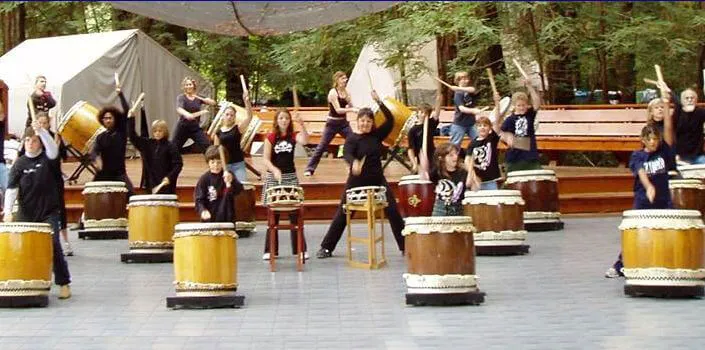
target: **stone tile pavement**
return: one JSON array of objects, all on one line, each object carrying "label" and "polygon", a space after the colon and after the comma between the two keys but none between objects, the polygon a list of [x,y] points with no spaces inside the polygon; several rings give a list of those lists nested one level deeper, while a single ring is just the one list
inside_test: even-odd
[{"label": "stone tile pavement", "polygon": [[[408,307],[404,301],[405,290],[401,277],[406,268],[403,258],[395,249],[389,228],[385,228],[389,266],[377,271],[356,270],[345,266],[343,238],[334,258],[323,260],[311,259],[303,273],[296,273],[294,257],[286,256],[278,260],[279,272],[270,273],[266,262],[261,260],[264,236],[260,233],[239,241],[239,293],[245,296],[245,307],[241,309],[193,310],[168,310],[164,298],[173,295],[173,272],[171,264],[124,264],[119,262],[119,254],[128,250],[126,241],[80,241],[72,234],[76,256],[68,258],[73,280],[73,298],[67,301],[56,300],[57,288],[53,289],[49,307],[41,309],[0,309],[0,349],[372,349],[702,349],[705,345],[705,300],[669,300],[625,297],[622,291],[623,281],[604,279],[603,272],[613,261],[619,251],[618,217],[566,219],[566,230],[558,232],[530,233],[531,254],[514,257],[477,257],[479,287],[488,295],[481,306],[440,307]],[[307,224],[307,236],[312,256],[328,225]],[[281,232],[281,253],[290,252],[287,233]]]}]

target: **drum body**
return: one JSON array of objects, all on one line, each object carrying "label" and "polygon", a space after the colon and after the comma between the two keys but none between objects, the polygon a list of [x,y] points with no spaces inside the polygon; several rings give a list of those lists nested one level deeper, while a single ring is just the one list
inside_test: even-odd
[{"label": "drum body", "polygon": [[0,223],[0,298],[18,296],[40,296],[48,294],[51,286],[52,266],[53,257],[52,234],[51,225],[43,223],[32,223],[16,222],[14,223]]},{"label": "drum body", "polygon": [[465,191],[463,203],[465,215],[472,217],[472,221],[475,228],[474,241],[478,255],[515,254],[527,253],[529,247],[524,244],[527,237],[527,232],[524,228],[523,216],[525,203],[520,192],[516,190],[488,190],[484,191]]},{"label": "drum body", "polygon": [[408,272],[403,275],[409,294],[445,294],[477,292],[477,284],[475,270],[475,251],[473,238],[474,228],[470,217],[459,216],[455,217],[413,217],[405,219],[405,227],[402,234],[405,238],[405,252]]},{"label": "drum body", "polygon": [[366,205],[368,198],[368,193],[373,196],[373,203],[379,206],[386,205],[387,201],[386,194],[386,187],[382,186],[363,186],[359,187],[351,188],[346,190],[346,203],[353,205]]},{"label": "drum body", "polygon": [[124,182],[97,181],[86,183],[82,193],[84,196],[84,223],[85,231],[126,231],[127,227],[127,193],[128,191]]},{"label": "drum body", "polygon": [[697,164],[695,165],[691,165],[677,166],[677,168],[683,178],[688,179],[698,179],[705,182],[705,165],[701,164]]},{"label": "drum body", "polygon": [[[394,118],[394,124],[391,132],[383,141],[387,146],[391,147],[398,144],[406,134],[402,132],[406,127],[406,133],[414,124],[416,120],[412,120],[408,125],[407,122],[412,118],[413,112],[401,102],[391,97],[386,97],[383,101],[384,105],[389,109]],[[385,119],[384,115],[377,104],[373,108],[375,125],[378,127],[384,123]]]},{"label": "drum body", "polygon": [[625,281],[625,293],[631,295],[653,295],[664,296],[675,295],[682,296],[684,292],[696,296],[702,296],[705,276],[704,226],[700,213],[693,210],[631,210],[623,212],[623,219],[619,227],[622,233],[622,244]]},{"label": "drum body", "polygon": [[401,178],[398,184],[399,190],[399,199],[401,215],[405,217],[428,216],[432,216],[434,202],[435,200],[435,187],[431,181],[427,180],[420,180],[419,175],[409,175]]},{"label": "drum body", "polygon": [[235,205],[235,221],[236,229],[239,233],[241,231],[254,232],[256,225],[256,218],[255,205],[256,201],[255,184],[248,182],[243,182],[243,191],[234,197]]},{"label": "drum body", "polygon": [[176,225],[174,236],[174,258],[175,286],[177,296],[213,296],[234,294],[237,288],[237,236],[233,223],[185,223]]},{"label": "drum body", "polygon": [[95,107],[84,101],[79,101],[71,107],[68,112],[64,115],[59,124],[57,130],[65,142],[84,154],[88,154],[92,148],[97,136],[106,130],[99,122],[97,118],[99,110]]},{"label": "drum body", "polygon": [[135,195],[130,198],[128,206],[129,210],[128,219],[128,236],[130,251],[134,253],[145,252],[172,252],[174,228],[179,222],[179,209],[176,195]]},{"label": "drum body", "polygon": [[560,220],[558,181],[554,171],[550,170],[530,170],[528,171],[516,171],[508,173],[505,184],[506,188],[520,191],[525,202],[524,221],[525,228],[529,231],[536,231],[561,229],[563,226]]},{"label": "drum body", "polygon": [[705,211],[705,185],[700,179],[686,179],[682,180],[669,180],[669,187],[674,208],[679,209],[686,209],[697,210],[701,212],[701,216]]},{"label": "drum body", "polygon": [[274,186],[268,188],[265,195],[269,207],[275,210],[278,208],[290,208],[302,205],[304,200],[304,191],[302,187],[298,186]]}]

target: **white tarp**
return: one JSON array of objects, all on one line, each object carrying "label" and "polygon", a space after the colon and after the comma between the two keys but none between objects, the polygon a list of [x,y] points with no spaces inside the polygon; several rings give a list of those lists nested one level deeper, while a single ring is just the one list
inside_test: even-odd
[{"label": "white tarp", "polygon": [[118,71],[123,91],[130,102],[135,100],[140,92],[145,92],[145,107],[149,126],[154,119],[165,119],[173,130],[178,117],[176,111],[176,96],[181,93],[181,80],[188,75],[197,81],[200,95],[213,97],[212,85],[167,50],[139,30],[124,30],[111,32],[54,37],[26,40],[0,58],[0,77],[8,86],[8,132],[21,136],[27,116],[26,100],[34,89],[35,76],[44,75],[48,80],[47,88],[57,101],[57,106],[50,111],[55,126],[59,118],[77,102],[83,100],[99,108],[111,104],[119,106],[114,83],[114,73]]},{"label": "white tarp", "polygon": [[397,3],[393,1],[109,1],[114,7],[177,25],[226,35],[245,36],[252,34],[261,35],[272,35],[304,30],[329,25],[387,9]]},{"label": "white tarp", "polygon": [[[371,106],[373,102],[369,92],[371,92],[368,74],[377,93],[383,98],[387,96],[396,98],[397,100],[402,101],[401,87],[399,82],[401,77],[398,69],[392,68],[385,68],[381,60],[381,56],[374,44],[368,44],[363,47],[349,78],[348,87],[352,99],[353,105],[358,107]],[[437,88],[437,82],[432,78],[438,74],[436,50],[436,43],[435,39],[425,44],[417,54],[424,62],[428,71],[422,74],[418,78],[407,81],[407,92],[409,105],[414,106],[424,102],[433,104]]]}]

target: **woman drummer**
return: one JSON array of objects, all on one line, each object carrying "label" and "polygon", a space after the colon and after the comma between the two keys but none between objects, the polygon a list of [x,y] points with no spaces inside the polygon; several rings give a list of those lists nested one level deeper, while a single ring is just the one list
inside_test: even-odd
[{"label": "woman drummer", "polygon": [[326,123],[320,140],[313,155],[310,159],[306,168],[304,175],[309,176],[313,175],[317,167],[322,155],[336,134],[340,134],[346,139],[352,134],[352,130],[346,117],[346,112],[357,113],[359,108],[352,107],[351,100],[351,96],[346,88],[348,80],[347,75],[341,71],[337,71],[333,76],[333,88],[329,91],[327,99],[329,107],[329,111]]},{"label": "woman drummer", "polygon": [[243,90],[243,99],[247,112],[245,119],[238,125],[236,123],[236,111],[234,107],[230,106],[226,107],[222,119],[222,125],[216,133],[216,137],[214,139],[215,145],[223,145],[229,156],[227,164],[227,168],[241,183],[247,181],[246,174],[246,166],[243,152],[241,148],[241,139],[252,119],[252,108],[248,90]]},{"label": "woman drummer", "polygon": [[[386,120],[376,129],[374,123],[374,112],[369,108],[363,108],[358,111],[357,121],[358,127],[358,133],[351,134],[346,140],[344,147],[344,158],[350,165],[348,178],[345,187],[347,189],[364,186],[385,186],[388,205],[385,210],[395,238],[400,251],[404,252],[404,240],[401,234],[404,224],[396,205],[396,200],[384,176],[381,160],[382,152],[382,142],[389,134],[393,128],[394,120],[393,116],[373,89],[372,94],[373,101],[377,102]],[[346,199],[346,193],[344,192],[341,199],[341,203],[336,212],[326,235],[317,254],[317,258],[328,258],[332,256],[332,252],[340,239],[346,226],[346,217],[342,207]]]},{"label": "woman drummer", "polygon": [[[296,144],[307,144],[309,135],[301,118],[295,113],[293,119],[287,108],[279,108],[273,120],[272,132],[268,134],[264,142],[263,158],[267,171],[262,192],[262,200],[265,205],[270,204],[266,195],[268,188],[279,185],[286,186],[300,186],[296,173],[294,158]],[[266,237],[263,259],[268,261],[270,254],[269,237]],[[292,253],[296,255],[296,231],[291,229]],[[288,215],[292,225],[297,222],[297,215],[293,211]],[[306,251],[306,243],[304,237],[303,247],[305,259],[309,257]],[[300,132],[294,132],[293,126],[294,122],[300,126]],[[279,221],[279,214],[275,214],[275,226]],[[278,254],[278,245],[273,248],[276,257]],[[275,245],[278,241],[278,236],[275,232]]]},{"label": "woman drummer", "polygon": [[205,110],[201,110],[202,104],[215,105],[216,103],[213,99],[201,97],[196,94],[197,88],[196,81],[189,77],[185,77],[182,82],[182,87],[183,93],[177,97],[177,106],[176,110],[179,115],[179,119],[176,125],[174,135],[172,141],[179,151],[182,152],[182,148],[185,142],[190,138],[204,151],[207,149],[210,143],[206,134],[200,127],[200,116],[208,112]]}]

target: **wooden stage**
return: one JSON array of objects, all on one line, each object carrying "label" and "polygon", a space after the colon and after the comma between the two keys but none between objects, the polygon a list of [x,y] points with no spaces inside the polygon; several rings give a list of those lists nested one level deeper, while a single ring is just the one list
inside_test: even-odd
[{"label": "wooden stage", "polygon": [[[608,213],[619,212],[631,208],[633,177],[627,168],[621,168],[559,167],[549,168],[556,171],[559,181],[561,213],[566,214],[593,213]],[[296,163],[298,176],[305,193],[306,219],[329,220],[337,208],[347,175],[346,164],[342,158],[335,159],[323,158],[314,176],[310,177],[302,176],[309,158],[296,158]],[[193,189],[199,177],[208,169],[202,154],[189,154],[184,156],[184,167],[179,178],[177,193],[180,203],[182,221],[197,221],[193,203]],[[92,180],[92,176],[88,171],[84,171],[79,178],[76,185],[66,185],[66,199],[69,222],[76,222],[80,216],[83,204],[82,190],[84,183]],[[398,179],[410,173],[400,164],[394,161],[385,169],[385,175],[393,190],[396,191]],[[128,174],[134,185],[138,187],[141,174],[142,162],[140,158],[126,160]],[[248,170],[248,180],[256,185],[257,199],[257,220],[266,220],[265,209],[260,203],[262,183]],[[63,164],[63,172],[68,175],[79,165],[75,161]],[[251,159],[255,167],[264,173],[264,166],[261,157],[256,156]]]}]

